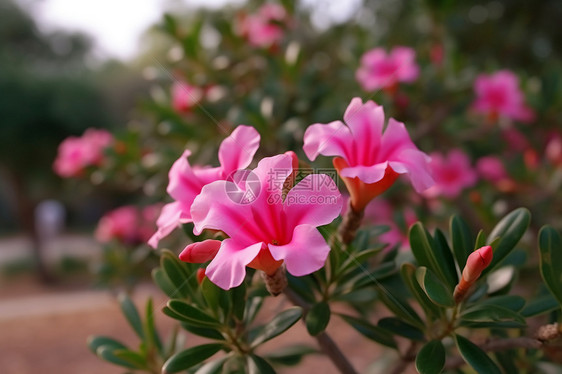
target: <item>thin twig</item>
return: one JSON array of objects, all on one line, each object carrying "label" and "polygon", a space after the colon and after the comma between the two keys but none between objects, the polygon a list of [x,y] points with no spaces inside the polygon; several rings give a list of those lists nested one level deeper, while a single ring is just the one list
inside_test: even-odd
[{"label": "thin twig", "polygon": [[[343,374],[356,374],[357,372],[330,336],[326,332],[322,332],[315,337],[321,350],[332,362],[339,370]],[[283,292],[288,299],[294,304],[303,308],[304,316],[309,311],[311,306],[297,294],[289,288],[287,286]]]}]

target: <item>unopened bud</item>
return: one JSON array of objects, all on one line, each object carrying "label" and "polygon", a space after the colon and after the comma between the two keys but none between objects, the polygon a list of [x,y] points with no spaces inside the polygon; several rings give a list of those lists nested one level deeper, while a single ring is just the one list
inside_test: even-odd
[{"label": "unopened bud", "polygon": [[204,240],[206,241],[193,243],[189,245],[181,252],[179,256],[180,260],[185,262],[192,263],[204,263],[213,259],[217,253],[221,245],[221,241],[217,240]]},{"label": "unopened bud", "polygon": [[460,282],[456,287],[453,294],[456,304],[463,300],[471,286],[476,282],[485,268],[489,266],[493,258],[493,251],[491,246],[484,246],[470,254],[463,270]]},{"label": "unopened bud", "polygon": [[206,276],[205,272],[205,268],[198,268],[196,274],[197,280],[199,284],[203,284],[202,283]]}]

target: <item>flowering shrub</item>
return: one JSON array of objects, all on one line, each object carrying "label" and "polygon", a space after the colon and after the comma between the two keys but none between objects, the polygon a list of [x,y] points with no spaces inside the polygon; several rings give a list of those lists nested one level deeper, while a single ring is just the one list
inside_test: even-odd
[{"label": "flowering shrub", "polygon": [[[159,28],[171,39],[170,61],[158,64],[153,101],[144,105],[146,116],[118,138],[97,182],[124,186],[152,202],[174,199],[163,207],[149,242],[160,262],[151,272],[155,284],[170,298],[160,311],[177,322],[184,333],[208,338],[208,343],[184,347],[176,336],[164,345],[154,325],[152,303],[148,301],[143,319],[128,297],[120,299],[122,310],[141,341],[138,351],[108,337],[93,337],[88,344],[99,357],[125,368],[153,373],[275,372],[276,366],[298,364],[307,354],[322,352],[341,373],[355,373],[359,361],[329,335],[335,319],[383,350],[394,351],[376,363],[373,372],[402,373],[411,365],[421,374],[473,370],[480,373],[538,372],[559,361],[560,329],[552,323],[561,315],[562,289],[558,269],[562,265],[560,228],[544,225],[560,218],[560,129],[555,110],[562,104],[545,75],[516,69],[481,75],[488,67],[475,58],[456,27],[459,14],[450,9],[452,20],[432,0],[422,7],[412,6],[411,22],[397,22],[377,37],[380,13],[367,24],[375,9],[366,5],[359,20],[323,29],[313,27],[306,11],[287,1],[244,10],[232,8],[181,19],[167,14]],[[316,347],[288,346],[269,353],[261,345],[288,331],[300,319],[316,342]],[[295,305],[256,319],[264,301],[275,295]],[[495,66],[507,65],[499,54],[490,58]],[[392,41],[410,39],[409,47],[391,45]],[[459,19],[480,19],[473,11]],[[343,205],[341,192],[349,194],[348,206]],[[514,122],[533,122],[532,126],[518,127]],[[401,35],[404,28],[420,38]]]}]

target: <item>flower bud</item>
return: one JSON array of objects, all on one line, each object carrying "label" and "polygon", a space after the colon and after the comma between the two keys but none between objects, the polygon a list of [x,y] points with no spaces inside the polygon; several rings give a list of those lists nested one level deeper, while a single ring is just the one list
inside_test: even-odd
[{"label": "flower bud", "polygon": [[221,245],[221,241],[217,240],[204,240],[206,241],[193,243],[189,245],[180,253],[179,258],[182,261],[189,263],[204,263],[213,259],[217,253]]},{"label": "flower bud", "polygon": [[459,283],[456,287],[453,295],[456,302],[458,303],[463,300],[471,286],[476,282],[485,268],[489,266],[493,258],[492,246],[484,246],[470,254],[463,270],[461,279]]},{"label": "flower bud", "polygon": [[199,268],[198,270],[197,268],[196,276],[198,283],[198,284],[202,284],[202,283],[206,276],[205,272],[205,268]]}]

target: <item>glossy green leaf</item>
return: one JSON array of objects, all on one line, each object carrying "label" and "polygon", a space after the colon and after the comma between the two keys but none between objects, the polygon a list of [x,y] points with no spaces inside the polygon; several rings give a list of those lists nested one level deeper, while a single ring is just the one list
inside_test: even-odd
[{"label": "glossy green leaf", "polygon": [[319,353],[319,351],[309,346],[303,345],[294,345],[289,347],[277,348],[272,352],[265,355],[264,356],[268,361],[274,364],[284,365],[288,366],[292,366],[296,365],[301,362],[302,359],[305,355]]},{"label": "glossy green leaf", "polygon": [[483,230],[480,230],[477,235],[473,251],[478,249],[486,245],[486,235]]},{"label": "glossy green leaf", "polygon": [[558,232],[553,228],[549,226],[545,226],[540,230],[539,235],[540,267],[541,275],[546,285],[554,297],[557,299],[559,304],[562,305],[562,240]]},{"label": "glossy green leaf", "polygon": [[164,364],[162,368],[162,374],[174,373],[188,369],[204,361],[219,351],[224,347],[222,344],[204,344],[187,349],[171,356]]},{"label": "glossy green leaf", "polygon": [[152,278],[154,282],[168,297],[173,298],[179,296],[176,289],[167,276],[165,272],[162,268],[155,268],[152,272]]},{"label": "glossy green leaf", "polygon": [[455,340],[459,351],[464,360],[479,374],[502,374],[501,371],[494,361],[481,349],[476,345],[464,337],[459,335],[455,335]]},{"label": "glossy green leaf", "polygon": [[137,335],[142,339],[144,338],[143,324],[138,311],[136,307],[130,298],[126,294],[122,293],[118,298],[122,312],[125,317]]},{"label": "glossy green leaf", "polygon": [[143,369],[144,366],[130,360],[121,358],[116,356],[114,352],[119,351],[111,347],[105,346],[101,346],[97,349],[96,353],[99,357],[106,361],[119,366],[131,369]]},{"label": "glossy green leaf", "polygon": [[451,266],[446,258],[441,254],[438,257],[436,254],[442,246],[437,246],[429,233],[419,221],[410,228],[409,235],[410,245],[415,258],[419,265],[431,269],[452,291],[457,282],[456,276],[453,276]]},{"label": "glossy green leaf", "polygon": [[440,229],[436,229],[434,234],[435,254],[438,264],[449,282],[452,282],[447,286],[453,289],[459,281],[456,267],[455,262],[453,255],[446,238],[444,234]]},{"label": "glossy green leaf", "polygon": [[549,292],[549,294],[541,296],[528,302],[520,313],[524,318],[527,318],[543,314],[548,313],[555,310],[561,308],[558,302]]},{"label": "glossy green leaf", "polygon": [[481,277],[483,277],[500,264],[515,247],[527,229],[530,223],[530,212],[524,208],[518,208],[503,218],[494,228],[490,234],[487,241],[488,244],[493,243],[498,237],[501,238],[493,248],[494,249],[492,262],[482,273]]},{"label": "glossy green leaf", "polygon": [[199,368],[197,370],[194,374],[221,374],[223,370],[222,371],[225,361],[230,358],[228,357],[230,356],[225,356],[211,361],[206,363]]},{"label": "glossy green leaf", "polygon": [[145,322],[143,326],[144,333],[146,337],[146,344],[150,347],[155,347],[163,355],[163,347],[158,333],[155,326],[153,305],[152,298],[149,298],[146,305]]},{"label": "glossy green leaf", "polygon": [[196,335],[207,338],[217,340],[225,340],[224,336],[218,329],[210,327],[204,327],[198,324],[194,324],[187,322],[182,322],[181,324],[182,328]]},{"label": "glossy green leaf", "polygon": [[526,302],[524,298],[516,295],[500,295],[502,296],[497,296],[484,300],[479,303],[481,305],[496,305],[513,311],[518,312],[524,307]]},{"label": "glossy green leaf", "polygon": [[175,288],[174,295],[176,295],[172,297],[178,297],[187,298],[190,294],[190,287],[189,280],[190,274],[188,274],[184,266],[180,262],[172,253],[165,252],[161,257],[161,266],[167,277]]},{"label": "glossy green leaf", "polygon": [[253,354],[247,355],[247,362],[248,374],[274,374],[276,373],[272,366],[263,358]]},{"label": "glossy green leaf", "polygon": [[440,373],[443,369],[445,364],[445,348],[440,340],[434,340],[429,342],[422,347],[418,353],[416,357],[415,364],[418,373],[423,374],[436,374]]},{"label": "glossy green leaf", "polygon": [[442,306],[447,307],[451,307],[455,306],[454,297],[453,299],[452,292],[427,268],[423,267],[419,267],[416,271],[416,277],[419,284],[425,292],[430,299],[434,302]]},{"label": "glossy green leaf", "polygon": [[232,307],[232,311],[234,316],[238,321],[242,321],[244,319],[244,315],[246,306],[246,284],[243,282],[241,285],[235,288],[231,289],[230,295],[231,299]]},{"label": "glossy green leaf", "polygon": [[308,331],[311,336],[316,336],[321,332],[325,330],[330,320],[331,313],[329,305],[325,302],[320,302],[312,306],[312,307],[308,312],[305,317],[306,325]]},{"label": "glossy green leaf", "polygon": [[474,241],[469,227],[465,221],[458,215],[454,215],[450,221],[450,229],[453,251],[455,258],[461,270],[466,263],[468,257],[474,249]]},{"label": "glossy green leaf", "polygon": [[379,320],[378,322],[378,326],[392,333],[406,338],[411,340],[420,341],[425,341],[425,336],[422,330],[399,319],[394,317],[387,317]]},{"label": "glossy green leaf", "polygon": [[378,287],[379,295],[379,299],[398,317],[402,318],[407,322],[412,324],[422,329],[425,329],[425,324],[419,316],[411,306],[397,294],[393,294],[389,292],[383,287]]},{"label": "glossy green leaf", "polygon": [[[209,315],[197,308],[181,300],[176,299],[168,300],[167,307],[182,319],[179,320],[194,324],[199,324],[203,326],[219,326],[222,324],[213,317]],[[167,314],[164,308],[163,312]],[[170,315],[172,318],[176,318],[174,316]]]},{"label": "glossy green leaf", "polygon": [[362,319],[356,318],[348,315],[340,314],[341,317],[352,327],[364,336],[371,340],[388,347],[392,348],[397,349],[397,345],[393,337],[389,332]]},{"label": "glossy green leaf", "polygon": [[87,341],[87,344],[90,350],[96,355],[99,347],[103,346],[114,349],[128,349],[125,345],[115,339],[104,336],[90,336]]},{"label": "glossy green leaf", "polygon": [[401,268],[401,275],[402,279],[407,287],[423,309],[425,314],[430,318],[434,319],[442,314],[443,310],[433,303],[426,293],[422,288],[418,282],[416,276],[416,267],[413,265],[408,263],[404,263]]},{"label": "glossy green leaf", "polygon": [[494,323],[507,322],[519,326],[525,326],[525,321],[521,315],[514,311],[497,305],[489,304],[477,304],[470,307],[463,311],[461,315],[461,320],[463,324],[466,322],[470,323],[479,322],[490,322]]},{"label": "glossy green leaf", "polygon": [[201,284],[201,291],[210,310],[217,312],[217,311],[221,310],[225,316],[230,312],[231,304],[230,300],[230,296],[228,292],[222,289],[213,283],[205,276]]},{"label": "glossy green leaf", "polygon": [[302,309],[299,307],[292,307],[278,314],[268,323],[264,326],[260,328],[259,332],[255,336],[251,344],[253,348],[279,335],[287,330],[295,324],[302,316]]}]

